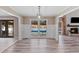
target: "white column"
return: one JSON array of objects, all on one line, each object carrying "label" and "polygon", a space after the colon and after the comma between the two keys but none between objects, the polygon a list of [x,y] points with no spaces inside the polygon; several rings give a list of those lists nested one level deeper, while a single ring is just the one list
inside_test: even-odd
[{"label": "white column", "polygon": [[57,17],[56,20],[56,40],[60,40],[59,39],[58,27],[59,17]]},{"label": "white column", "polygon": [[18,39],[21,40],[22,40],[21,28],[21,19],[23,18],[19,17],[18,18]]}]

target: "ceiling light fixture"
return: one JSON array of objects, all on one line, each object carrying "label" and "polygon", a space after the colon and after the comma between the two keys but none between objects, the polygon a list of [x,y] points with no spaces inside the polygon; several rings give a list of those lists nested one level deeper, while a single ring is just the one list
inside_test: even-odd
[{"label": "ceiling light fixture", "polygon": [[40,6],[38,6],[38,12],[37,16],[40,20],[41,17],[40,14]]}]

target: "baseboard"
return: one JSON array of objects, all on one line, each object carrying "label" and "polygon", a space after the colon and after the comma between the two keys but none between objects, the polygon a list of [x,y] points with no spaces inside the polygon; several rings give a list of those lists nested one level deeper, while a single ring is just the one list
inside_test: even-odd
[{"label": "baseboard", "polygon": [[56,40],[56,38],[52,38],[48,37],[49,38],[43,37],[45,38],[39,37],[41,38],[35,37],[32,37],[28,38],[22,38],[25,39],[52,39]]}]

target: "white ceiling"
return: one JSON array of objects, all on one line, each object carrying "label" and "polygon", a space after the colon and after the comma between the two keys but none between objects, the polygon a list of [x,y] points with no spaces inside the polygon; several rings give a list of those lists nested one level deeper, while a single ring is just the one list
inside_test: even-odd
[{"label": "white ceiling", "polygon": [[[22,16],[36,16],[38,12],[38,7],[36,6],[13,6],[9,7],[11,8],[17,13]],[[40,11],[41,16],[56,16],[57,15],[66,9],[70,7],[68,6],[41,6]]]},{"label": "white ceiling", "polygon": [[10,14],[9,14],[3,10],[1,8],[0,11],[0,16],[10,16]]}]

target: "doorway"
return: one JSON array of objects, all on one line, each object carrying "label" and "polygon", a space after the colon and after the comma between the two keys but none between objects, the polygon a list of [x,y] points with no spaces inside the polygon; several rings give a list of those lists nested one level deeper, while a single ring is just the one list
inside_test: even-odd
[{"label": "doorway", "polygon": [[12,37],[10,38],[14,37],[14,21],[12,20],[0,20],[0,37],[3,38]]},{"label": "doorway", "polygon": [[66,35],[67,35],[66,30],[66,25],[67,27],[66,22],[66,16],[61,17],[59,19],[59,21],[58,24],[59,22],[58,27],[59,34]]}]

